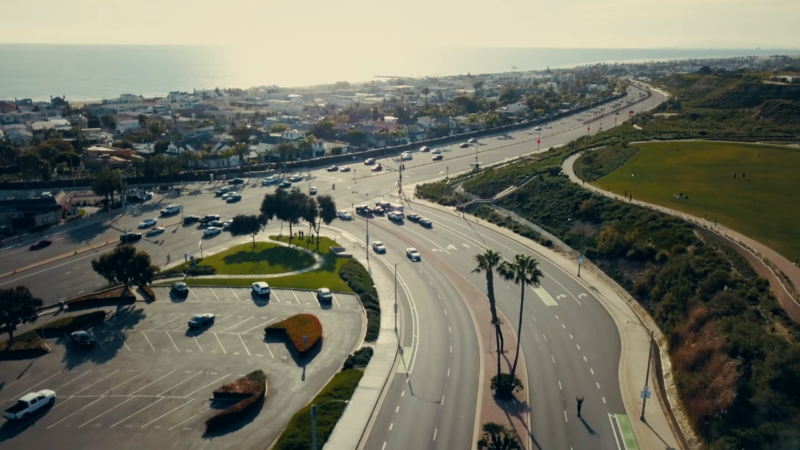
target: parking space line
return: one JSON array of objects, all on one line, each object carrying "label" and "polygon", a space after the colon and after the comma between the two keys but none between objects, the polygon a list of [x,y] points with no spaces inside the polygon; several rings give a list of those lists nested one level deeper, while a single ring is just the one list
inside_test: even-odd
[{"label": "parking space line", "polygon": [[95,342],[97,342],[103,350],[103,351],[107,351],[106,350],[102,343],[99,339],[97,339],[95,335],[89,331],[88,333],[95,339]]},{"label": "parking space line", "polygon": [[264,342],[270,354],[271,358],[275,359],[274,358],[274,356],[266,341]]},{"label": "parking space line", "polygon": [[225,329],[220,331],[220,332],[224,332],[241,324],[254,318],[252,315],[251,317],[233,325]]},{"label": "parking space line", "polygon": [[175,372],[177,370],[172,370],[174,371],[170,372],[163,376],[140,388],[137,390],[129,394],[128,395],[132,396],[138,392],[146,388],[155,383],[168,376]]},{"label": "parking space line", "polygon": [[251,356],[251,354],[245,344],[242,337],[241,338],[241,334],[238,335],[242,344],[247,352],[248,356]]},{"label": "parking space line", "polygon": [[46,428],[49,429],[68,419],[78,413],[103,399],[105,397],[101,396],[96,400],[90,403],[69,415],[55,423]]},{"label": "parking space line", "polygon": [[142,372],[128,379],[113,387],[100,396],[104,396],[115,389],[132,380],[142,375],[148,371],[148,369],[147,369]]},{"label": "parking space line", "polygon": [[[153,320],[156,318],[161,316],[163,314],[157,314],[152,317],[152,318],[144,320],[144,321],[138,324],[140,326],[145,323]],[[125,319],[119,323],[132,319],[136,318],[134,317],[132,317],[128,319]]]},{"label": "parking space line", "polygon": [[152,350],[155,351],[155,349],[149,339],[146,335],[144,331],[141,332],[147,341],[149,345],[150,345]]},{"label": "parking space line", "polygon": [[224,354],[228,354],[227,353],[221,343],[216,333],[213,333],[215,337],[218,342],[218,343],[223,351]]},{"label": "parking space line", "polygon": [[84,376],[91,372],[91,370],[88,370],[88,371],[68,382],[54,389],[56,391],[57,391],[67,385]]},{"label": "parking space line", "polygon": [[293,289],[292,291],[291,291],[294,297],[298,304],[300,304],[301,303],[298,298],[295,292],[294,291]]},{"label": "parking space line", "polygon": [[160,397],[165,393],[184,383],[201,374],[204,371],[200,371],[183,381],[169,388],[158,394],[156,396]]},{"label": "parking space line", "polygon": [[115,331],[119,337],[122,341],[126,349],[130,352],[131,350],[129,346],[127,345],[126,340],[119,332],[115,330]]},{"label": "parking space line", "polygon": [[333,298],[338,308],[342,308],[341,307],[335,295],[333,294],[332,293],[332,298]]},{"label": "parking space line", "polygon": [[195,336],[192,336],[193,339],[196,343],[198,347],[201,352],[201,353],[205,353],[204,352],[198,341],[197,341]]},{"label": "parking space line", "polygon": [[266,325],[275,320],[274,318],[267,321],[250,329],[246,330],[239,334],[243,334],[265,325]]},{"label": "parking space line", "polygon": [[70,397],[76,396],[82,392],[88,389],[96,384],[113,375],[119,372],[119,370],[115,370],[115,371],[108,375],[100,379],[80,390],[69,396]]},{"label": "parking space line", "polygon": [[196,399],[190,399],[190,400],[183,404],[158,417],[150,422],[149,422],[145,424],[140,428],[144,428],[149,425],[166,416],[188,404],[195,400]]},{"label": "parking space line", "polygon": [[179,348],[177,346],[174,341],[171,337],[169,333],[170,332],[166,332],[166,333],[176,350],[176,351],[180,352]]},{"label": "parking space line", "polygon": [[170,331],[175,332],[179,331],[185,327],[186,327],[186,325],[182,325],[177,328],[173,330]]},{"label": "parking space line", "polygon": [[197,295],[192,291],[194,290],[190,290],[190,292],[195,298],[195,299],[199,301],[200,300],[198,296],[197,298]]},{"label": "parking space line", "polygon": [[101,417],[109,412],[110,412],[128,402],[135,399],[135,397],[130,397],[130,398],[111,408],[93,418],[79,426],[77,427],[80,428],[90,423],[100,417]]},{"label": "parking space line", "polygon": [[236,297],[237,301],[241,301],[238,296],[232,288],[229,288],[229,289],[233,294]]},{"label": "parking space line", "polygon": [[[29,391],[38,386],[42,384],[61,373],[62,373],[62,371],[58,371],[58,372],[33,386],[29,388],[26,389],[29,390]],[[25,377],[23,376],[18,380],[13,383],[9,384],[9,386],[12,385],[18,381]],[[4,400],[3,402],[15,400],[13,398],[12,399]]]},{"label": "parking space line", "polygon": [[166,398],[167,397],[163,397],[158,399],[154,402],[139,410],[135,412],[127,417],[112,425],[108,428],[112,428],[117,425],[129,419],[139,413],[158,403]]},{"label": "parking space line", "polygon": [[209,288],[209,289],[218,301],[219,301],[219,297],[216,294],[212,288]]},{"label": "parking space line", "polygon": [[231,373],[228,374],[204,386],[197,390],[190,393],[183,397],[185,398],[189,397],[194,394],[206,388],[219,382],[223,380],[231,375]]},{"label": "parking space line", "polygon": [[205,413],[211,409],[212,408],[207,408],[207,409],[189,418],[170,428],[169,429],[170,431],[187,422],[195,418],[200,415]]},{"label": "parking space line", "polygon": [[180,318],[184,316],[186,314],[182,314],[162,324],[158,325],[151,329],[147,330],[142,330],[145,331],[154,331],[158,328]]},{"label": "parking space line", "polygon": [[277,303],[280,303],[280,301],[277,295],[275,290],[271,290],[271,297],[274,297]]}]

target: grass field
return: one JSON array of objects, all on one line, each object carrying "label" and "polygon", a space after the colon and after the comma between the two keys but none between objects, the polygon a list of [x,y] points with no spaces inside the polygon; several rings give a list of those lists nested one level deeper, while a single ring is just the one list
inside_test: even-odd
[{"label": "grass field", "polygon": [[205,257],[200,265],[211,266],[215,268],[218,274],[238,275],[261,274],[273,274],[289,272],[302,269],[313,265],[315,261],[311,255],[292,248],[268,242],[255,242],[255,249],[251,243],[239,245],[219,253]]},{"label": "grass field", "polygon": [[[593,183],[600,188],[622,194],[626,192],[636,200],[640,200],[688,213],[701,218],[705,216],[764,244],[792,260],[800,256],[800,228],[797,223],[800,218],[800,184],[796,173],[800,164],[800,149],[783,146],[699,141],[677,141],[661,143],[636,144],[641,150],[617,170]],[[683,193],[689,200],[676,199],[674,195]]]}]

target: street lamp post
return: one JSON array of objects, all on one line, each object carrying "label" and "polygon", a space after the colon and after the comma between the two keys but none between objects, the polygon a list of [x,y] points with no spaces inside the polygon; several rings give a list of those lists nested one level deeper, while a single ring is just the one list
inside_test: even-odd
[{"label": "street lamp post", "polygon": [[[312,428],[312,443],[311,450],[317,450],[317,444],[316,421],[316,416],[317,404],[312,404],[311,408]],[[319,404],[319,406],[329,403],[340,402],[348,405],[349,401],[337,400],[331,400]]]},{"label": "street lamp post", "polygon": [[639,326],[643,328],[649,332],[649,344],[648,359],[646,371],[646,377],[643,391],[641,392],[641,396],[643,400],[642,411],[640,417],[640,421],[645,421],[645,411],[647,398],[650,396],[650,392],[648,388],[650,367],[651,365],[653,350],[654,332],[650,330],[643,325],[638,323],[627,321],[624,322],[633,324]]}]

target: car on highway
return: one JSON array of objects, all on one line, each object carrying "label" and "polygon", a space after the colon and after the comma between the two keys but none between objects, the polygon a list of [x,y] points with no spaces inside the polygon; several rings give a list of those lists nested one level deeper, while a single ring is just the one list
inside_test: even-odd
[{"label": "car on highway", "polygon": [[431,153],[435,155],[438,155],[442,153],[442,150],[439,148],[433,149]]},{"label": "car on highway", "polygon": [[274,184],[276,184],[280,181],[276,178],[271,176],[263,179],[261,185],[264,186],[268,186]]},{"label": "car on highway", "polygon": [[313,186],[309,188],[309,195],[316,195],[317,193],[317,188]]},{"label": "car on highway", "polygon": [[226,187],[222,187],[215,192],[215,196],[221,196],[229,192],[230,190],[230,188]]},{"label": "car on highway", "polygon": [[74,343],[81,349],[88,349],[93,348],[96,344],[94,337],[89,333],[83,330],[79,330],[70,334],[70,340]]},{"label": "car on highway", "polygon": [[471,143],[477,143],[477,139],[475,138],[471,138],[466,142]]},{"label": "car on highway", "polygon": [[317,298],[321,301],[326,301],[330,302],[333,298],[331,290],[328,288],[322,287],[324,288],[319,288],[317,291]]},{"label": "car on highway", "polygon": [[370,165],[375,164],[376,160],[373,158],[368,158],[364,160],[364,164],[366,165]]},{"label": "car on highway", "polygon": [[123,234],[120,237],[120,242],[124,243],[128,243],[137,241],[141,239],[142,237],[142,233],[128,232]]},{"label": "car on highway", "polygon": [[534,131],[542,131],[542,128],[538,126],[534,128]]},{"label": "car on highway", "polygon": [[223,229],[216,227],[210,226],[203,231],[204,236],[213,236],[221,233]]},{"label": "car on highway", "polygon": [[30,250],[35,250],[47,247],[51,245],[52,241],[48,239],[44,239],[38,241],[34,243],[30,246]]},{"label": "car on highway", "polygon": [[379,205],[376,205],[372,210],[373,213],[376,214],[383,215],[386,211],[387,209]]},{"label": "car on highway", "polygon": [[221,199],[226,200],[232,196],[232,195],[236,195],[232,192],[230,192],[223,194],[221,197]]},{"label": "car on highway", "polygon": [[189,291],[189,289],[185,282],[175,282],[171,287],[172,292],[173,292],[177,295],[184,296],[188,295]]},{"label": "car on highway", "polygon": [[139,223],[138,228],[146,228],[154,226],[157,222],[157,219],[153,218],[148,218]]},{"label": "car on highway", "polygon": [[201,219],[197,216],[191,215],[187,216],[184,216],[183,219],[183,223],[186,224],[191,224],[195,222],[197,222]]},{"label": "car on highway", "polygon": [[426,227],[431,227],[433,223],[432,220],[424,217],[420,217],[418,221],[419,224]]},{"label": "car on highway", "polygon": [[340,172],[348,172],[352,169],[348,166],[344,166],[340,168]]},{"label": "car on highway", "polygon": [[443,155],[439,154],[432,156],[432,160],[435,161],[443,160]]},{"label": "car on highway", "polygon": [[419,214],[416,214],[412,213],[410,214],[406,214],[406,219],[407,219],[413,222],[419,222]]},{"label": "car on highway", "polygon": [[352,220],[352,216],[348,211],[344,210],[340,210],[338,211],[337,212],[337,216],[340,218],[338,219],[347,220]]},{"label": "car on highway", "polygon": [[372,168],[371,171],[375,172],[383,170],[382,169],[382,165],[378,164],[378,165]]},{"label": "car on highway", "polygon": [[235,178],[231,180],[230,180],[228,184],[231,185],[237,185],[244,184],[245,182],[245,180],[241,178]]},{"label": "car on highway", "polygon": [[402,212],[396,211],[390,211],[387,216],[389,220],[398,221],[402,221],[404,217]]},{"label": "car on highway", "polygon": [[429,152],[430,150],[430,148],[426,146],[422,146],[424,147],[421,147],[419,151],[422,152]]},{"label": "car on highway", "polygon": [[420,261],[421,257],[420,253],[419,252],[416,248],[411,247],[406,249],[406,254],[409,259],[413,261]]},{"label": "car on highway", "polygon": [[207,224],[213,221],[218,221],[220,218],[220,216],[216,214],[209,214],[200,219],[199,220],[200,224]]},{"label": "car on highway", "polygon": [[380,241],[373,241],[372,244],[372,250],[374,250],[376,254],[377,253],[386,253],[386,246]]},{"label": "car on highway", "polygon": [[4,411],[3,416],[6,419],[11,421],[26,420],[35,412],[47,406],[51,406],[55,403],[56,393],[51,390],[42,390],[37,392],[27,394],[23,396],[12,406]]},{"label": "car on highway", "polygon": [[230,219],[222,223],[222,229],[224,230],[228,230],[233,221],[234,220]]},{"label": "car on highway", "polygon": [[207,313],[201,314],[196,314],[192,316],[188,322],[188,328],[193,329],[202,328],[212,324],[215,322],[215,314]]},{"label": "car on highway", "polygon": [[303,180],[304,179],[303,176],[300,175],[296,175],[289,178],[289,181],[294,182],[299,182]]},{"label": "car on highway", "polygon": [[146,236],[154,236],[159,234],[164,233],[165,230],[164,227],[154,227],[152,228],[146,232]]},{"label": "car on highway", "polygon": [[335,165],[333,165],[327,168],[328,173],[329,172],[335,172],[339,170],[339,167]]},{"label": "car on highway", "polygon": [[400,155],[402,160],[411,160],[413,159],[413,155],[411,153],[407,152],[404,152]]},{"label": "car on highway", "polygon": [[458,146],[461,148],[468,148],[469,146],[469,144],[467,143],[462,143]]},{"label": "car on highway", "polygon": [[171,204],[166,207],[160,211],[161,216],[162,215],[169,215],[176,214],[182,210],[182,209],[181,205],[177,204]]},{"label": "car on highway", "polygon": [[220,220],[213,220],[209,222],[208,221],[208,226],[211,227],[215,227],[219,228],[223,226],[223,222]]},{"label": "car on highway", "polygon": [[230,196],[226,199],[226,203],[234,203],[240,201],[242,198],[242,196],[237,194],[235,194]]},{"label": "car on highway", "polygon": [[356,213],[363,216],[372,217],[373,214],[372,209],[367,206],[357,206],[356,209]]},{"label": "car on highway", "polygon": [[126,196],[126,200],[130,202],[142,202],[146,200],[143,197],[138,194],[130,194]]},{"label": "car on highway", "polygon": [[149,200],[153,198],[154,197],[154,193],[149,191],[145,191],[140,194],[140,196],[144,198],[145,200]]},{"label": "car on highway", "polygon": [[271,290],[267,282],[261,281],[252,283],[251,287],[253,292],[257,295],[270,295]]},{"label": "car on highway", "polygon": [[283,189],[288,188],[292,186],[292,182],[288,180],[284,180],[286,181],[281,182],[278,187]]}]

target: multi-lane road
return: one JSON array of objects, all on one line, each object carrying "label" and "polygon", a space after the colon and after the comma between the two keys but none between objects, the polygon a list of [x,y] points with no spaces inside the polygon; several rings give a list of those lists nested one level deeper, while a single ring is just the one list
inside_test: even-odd
[{"label": "multi-lane road", "polygon": [[[530,438],[537,448],[620,448],[616,415],[625,413],[618,384],[619,333],[603,307],[570,276],[515,240],[443,212],[411,204],[406,207],[435,221],[430,230],[408,222],[400,226],[380,217],[370,221],[369,240],[382,240],[388,249],[386,255],[370,255],[393,279],[396,263],[400,309],[399,344],[404,350],[366,441],[366,448],[470,448],[472,441],[481,364],[474,321],[457,285],[466,282],[485,292],[484,276],[473,274],[473,255],[491,247],[510,260],[516,252],[536,255],[545,274],[541,287],[527,292],[521,339],[529,385],[525,390],[530,406]],[[23,284],[48,303],[92,289],[105,283],[91,269],[91,259],[112,248],[122,232],[136,227],[143,218],[158,217],[158,210],[170,203],[182,204],[185,215],[220,214],[224,221],[236,214],[257,212],[263,195],[275,188],[260,186],[255,178],[243,189],[241,202],[226,204],[212,194],[219,184],[191,184],[181,197],[157,197],[113,222],[75,228],[54,236],[52,246],[35,252],[22,247],[0,251],[0,273],[10,272],[60,256],[66,257],[0,279],[0,288]],[[415,184],[466,170],[477,160],[484,166],[565,143],[587,134],[587,121],[595,117],[590,111],[542,127],[541,133],[530,128],[484,139],[464,149],[456,142],[443,148],[444,160],[433,162],[429,153],[416,153],[413,160],[404,161],[403,184]],[[374,173],[358,159],[353,159],[351,172],[311,171],[298,186],[305,190],[311,186],[334,197],[340,210],[398,193],[396,162],[391,155],[382,161],[384,172]],[[227,232],[207,239],[196,227],[179,225],[180,215],[159,220],[166,232],[135,244],[150,254],[157,265],[199,253],[199,242],[207,252],[231,240]],[[519,287],[496,281],[495,290],[499,308],[513,325],[519,320]],[[365,220],[355,215],[352,222],[335,221],[334,225],[366,242]],[[622,100],[617,114],[592,122],[592,131],[626,120],[630,106]],[[405,247],[418,247],[423,257],[419,263],[406,260]],[[583,420],[576,417],[575,396],[585,397]],[[663,101],[661,94],[654,91],[644,110]],[[447,271],[430,260],[431,254],[449,266]],[[82,249],[109,241],[108,245],[81,254]],[[639,101],[639,90],[631,87],[628,97]],[[274,233],[281,225],[272,222],[264,233]],[[460,279],[445,274],[456,271]],[[631,108],[639,112],[641,103]],[[606,114],[614,108],[605,105]]]}]

